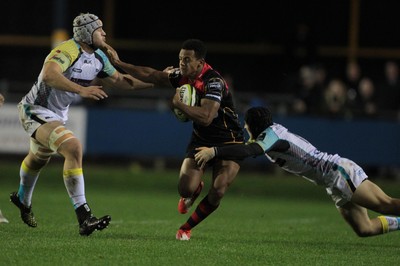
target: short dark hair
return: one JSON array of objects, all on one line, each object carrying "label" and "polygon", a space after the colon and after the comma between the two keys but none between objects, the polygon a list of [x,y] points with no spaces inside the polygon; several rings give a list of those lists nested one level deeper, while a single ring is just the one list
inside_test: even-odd
[{"label": "short dark hair", "polygon": [[199,59],[203,58],[204,59],[206,58],[207,50],[205,43],[198,39],[188,39],[183,42],[181,49],[189,50],[193,50],[195,53],[196,58]]},{"label": "short dark hair", "polygon": [[269,109],[265,107],[253,107],[249,109],[248,109],[245,115],[245,122],[247,123],[249,130],[252,134],[252,138],[257,138],[258,135],[268,127],[273,124],[272,115]]}]

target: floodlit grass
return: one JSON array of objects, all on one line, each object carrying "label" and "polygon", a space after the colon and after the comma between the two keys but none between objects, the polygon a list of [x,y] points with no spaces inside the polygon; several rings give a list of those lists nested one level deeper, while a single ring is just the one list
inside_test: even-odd
[{"label": "floodlit grass", "polygon": [[[0,224],[0,265],[368,265],[398,265],[400,244],[398,232],[371,238],[358,238],[341,218],[330,199],[323,190],[298,177],[283,175],[241,173],[228,192],[219,209],[193,230],[191,241],[175,241],[176,230],[188,217],[177,212],[178,195],[176,188],[178,170],[161,172],[120,166],[109,167],[94,165],[85,167],[87,199],[96,216],[109,214],[113,217],[109,228],[86,237],[79,236],[76,218],[61,177],[62,166],[53,162],[43,171],[34,194],[33,207],[39,226],[35,228],[29,228],[19,219],[19,211],[9,202],[8,194],[17,189],[19,181],[18,174],[19,163],[8,163],[7,167],[1,162],[0,183],[0,208],[9,220],[10,224]],[[400,196],[400,189],[397,183],[385,184],[381,186],[393,196]],[[204,196],[209,185],[209,176],[207,176],[205,190],[200,197]]]}]

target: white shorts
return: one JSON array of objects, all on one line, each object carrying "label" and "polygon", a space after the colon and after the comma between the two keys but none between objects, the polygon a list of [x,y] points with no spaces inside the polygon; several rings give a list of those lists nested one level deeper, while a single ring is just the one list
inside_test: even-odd
[{"label": "white shorts", "polygon": [[338,160],[337,167],[335,167],[327,174],[333,179],[329,186],[325,187],[327,192],[332,198],[338,208],[351,201],[354,192],[360,184],[368,178],[368,177],[362,168],[352,161],[346,158],[342,158]]},{"label": "white shorts", "polygon": [[64,124],[62,118],[50,110],[38,105],[32,105],[20,103],[18,104],[19,114],[19,118],[22,125],[25,131],[31,136],[37,129],[39,127],[45,123],[53,121],[59,121]]}]

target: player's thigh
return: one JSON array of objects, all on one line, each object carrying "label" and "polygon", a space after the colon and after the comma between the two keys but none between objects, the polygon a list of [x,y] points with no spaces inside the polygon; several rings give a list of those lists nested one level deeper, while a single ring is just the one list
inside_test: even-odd
[{"label": "player's thigh", "polygon": [[390,204],[391,198],[378,186],[374,183],[368,180],[363,181],[357,188],[352,197],[352,201],[356,204],[360,205],[369,209],[377,211],[381,205]]},{"label": "player's thigh", "polygon": [[35,134],[35,138],[38,142],[47,147],[50,148],[49,145],[50,136],[56,127],[62,126],[62,122],[58,121],[52,121],[42,125],[37,129]]},{"label": "player's thigh", "polygon": [[185,158],[181,166],[179,180],[179,187],[180,191],[182,189],[186,190],[195,191],[201,181],[202,176],[204,172],[204,171],[199,168],[193,158]]}]

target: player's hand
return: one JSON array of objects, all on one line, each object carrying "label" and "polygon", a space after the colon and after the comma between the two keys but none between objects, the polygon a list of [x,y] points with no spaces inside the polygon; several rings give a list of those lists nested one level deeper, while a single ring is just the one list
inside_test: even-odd
[{"label": "player's hand", "polygon": [[115,49],[110,46],[111,45],[105,44],[106,45],[102,48],[105,53],[106,53],[110,60],[112,64],[119,64],[117,63],[121,61],[120,60],[118,54]]},{"label": "player's hand", "polygon": [[90,86],[86,87],[82,87],[84,88],[79,92],[80,97],[87,98],[95,100],[101,100],[107,98],[108,96],[104,91],[102,88],[102,86]]},{"label": "player's hand", "polygon": [[200,169],[203,169],[207,162],[214,158],[215,156],[215,151],[213,147],[210,148],[206,147],[198,147],[200,148],[196,148],[197,153],[195,155],[195,160]]},{"label": "player's hand", "polygon": [[176,92],[172,99],[172,103],[171,101],[172,105],[171,108],[174,108],[179,106],[179,103],[181,103],[180,98],[180,91],[179,86],[177,89],[176,87]]},{"label": "player's hand", "polygon": [[167,67],[162,71],[168,73],[169,74],[173,72],[176,68],[174,68],[173,66],[169,66]]}]

